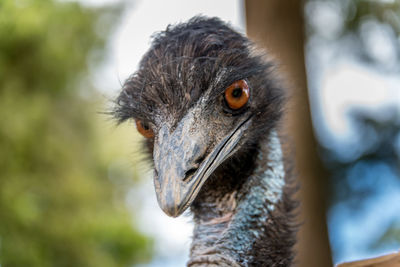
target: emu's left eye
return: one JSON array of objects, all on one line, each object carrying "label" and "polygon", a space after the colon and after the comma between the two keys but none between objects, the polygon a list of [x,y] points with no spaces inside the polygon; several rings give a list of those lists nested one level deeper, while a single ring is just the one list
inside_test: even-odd
[{"label": "emu's left eye", "polygon": [[248,85],[246,81],[242,79],[231,84],[225,91],[225,99],[228,105],[231,109],[236,110],[242,108],[248,101],[250,96],[249,89]]},{"label": "emu's left eye", "polygon": [[141,135],[142,134],[144,137],[148,138],[152,138],[154,137],[154,133],[153,131],[148,124],[143,122],[140,120],[135,120],[137,129]]}]

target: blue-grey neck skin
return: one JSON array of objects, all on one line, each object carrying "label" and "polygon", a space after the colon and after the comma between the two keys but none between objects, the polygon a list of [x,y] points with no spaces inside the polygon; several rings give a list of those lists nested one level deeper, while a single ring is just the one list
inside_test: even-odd
[{"label": "blue-grey neck skin", "polygon": [[[288,252],[274,251],[275,243],[280,240],[272,240],[273,235],[278,239],[285,226],[279,220],[275,223],[274,216],[280,216],[284,215],[282,204],[285,185],[285,173],[281,146],[279,138],[275,130],[270,133],[267,143],[259,151],[256,161],[256,169],[245,181],[241,188],[223,196],[213,209],[220,208],[219,216],[212,218],[207,217],[207,220],[195,219],[194,235],[191,250],[191,256],[188,266],[254,266],[258,262],[274,262],[279,264],[275,266],[287,266],[284,259],[280,259],[280,255],[285,258],[291,251],[291,246]],[[254,251],[259,249],[260,242],[266,245],[265,259],[260,260]]]}]

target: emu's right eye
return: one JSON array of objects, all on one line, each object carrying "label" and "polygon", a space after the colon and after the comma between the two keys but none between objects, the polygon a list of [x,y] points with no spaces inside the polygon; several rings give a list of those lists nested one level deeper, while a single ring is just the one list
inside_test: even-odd
[{"label": "emu's right eye", "polygon": [[154,133],[153,131],[147,123],[143,122],[140,120],[135,120],[137,129],[139,133],[143,135],[144,137],[148,138],[152,138],[154,137]]}]

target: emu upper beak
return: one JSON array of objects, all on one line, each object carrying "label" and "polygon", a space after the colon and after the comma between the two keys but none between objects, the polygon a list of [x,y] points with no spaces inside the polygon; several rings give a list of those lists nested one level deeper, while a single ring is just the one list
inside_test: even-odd
[{"label": "emu upper beak", "polygon": [[[211,151],[209,147],[213,142],[209,134],[206,129],[198,127],[193,131],[196,122],[192,116],[185,116],[171,134],[166,126],[162,127],[160,130],[155,143],[153,156],[155,165],[154,182],[158,203],[162,210],[168,215],[172,217],[176,217],[183,213],[190,205],[196,197],[204,183],[219,165],[233,153],[236,146],[250,124],[250,117],[239,123],[234,129],[227,133],[221,141],[214,145]],[[207,150],[211,152],[206,155],[204,154]]]}]

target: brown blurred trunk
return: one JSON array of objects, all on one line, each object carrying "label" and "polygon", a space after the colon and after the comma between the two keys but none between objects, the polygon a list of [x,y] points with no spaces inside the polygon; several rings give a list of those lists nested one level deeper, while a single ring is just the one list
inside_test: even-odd
[{"label": "brown blurred trunk", "polygon": [[326,208],[324,197],[326,174],[317,154],[316,143],[313,132],[308,98],[307,85],[304,57],[304,34],[303,11],[303,2],[298,0],[246,0],[246,13],[247,33],[250,38],[266,48],[281,64],[281,68],[284,74],[288,79],[288,84],[291,89],[291,98],[288,109],[288,115],[285,121],[290,138],[294,141],[296,153],[295,157],[296,163],[296,171],[301,183],[301,189],[298,195],[301,201],[300,220],[303,224],[298,235],[297,255],[297,262],[299,267],[327,267],[332,265],[326,222],[325,212]]}]

